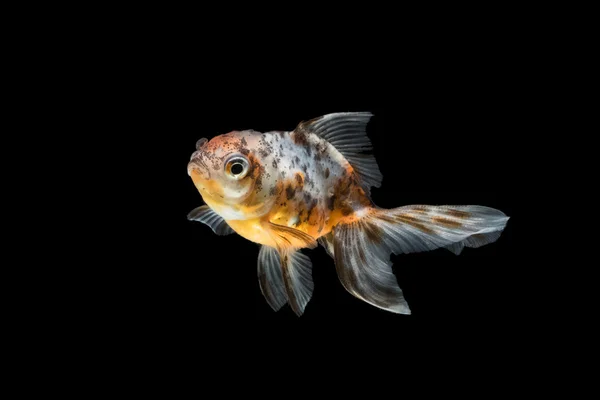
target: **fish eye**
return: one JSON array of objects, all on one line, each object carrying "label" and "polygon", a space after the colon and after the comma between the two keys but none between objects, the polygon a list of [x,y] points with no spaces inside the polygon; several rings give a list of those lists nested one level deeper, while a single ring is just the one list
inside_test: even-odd
[{"label": "fish eye", "polygon": [[234,175],[238,175],[242,173],[243,171],[243,165],[240,163],[233,163],[231,167],[231,173]]},{"label": "fish eye", "polygon": [[241,179],[247,174],[248,170],[248,161],[244,158],[237,156],[228,160],[225,166],[225,170],[228,175],[235,179]]}]

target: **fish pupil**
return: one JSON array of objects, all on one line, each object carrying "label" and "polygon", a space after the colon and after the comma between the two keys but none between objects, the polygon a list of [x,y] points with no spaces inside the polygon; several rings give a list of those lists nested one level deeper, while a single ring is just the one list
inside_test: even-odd
[{"label": "fish pupil", "polygon": [[234,175],[238,175],[242,173],[244,168],[242,167],[244,166],[240,163],[234,163],[231,167],[231,173]]}]

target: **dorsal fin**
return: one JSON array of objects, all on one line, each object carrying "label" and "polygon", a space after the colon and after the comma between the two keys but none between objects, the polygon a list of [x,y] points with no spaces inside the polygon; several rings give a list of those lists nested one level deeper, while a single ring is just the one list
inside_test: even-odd
[{"label": "dorsal fin", "polygon": [[380,187],[383,176],[380,171],[374,156],[368,152],[373,149],[371,143],[366,133],[366,127],[372,115],[370,112],[350,112],[346,113],[337,113],[329,114],[307,121],[301,123],[296,127],[295,131],[302,131],[307,134],[313,133],[326,140],[338,150],[346,159],[354,169],[360,178],[362,188],[368,193],[370,193],[370,187]]}]

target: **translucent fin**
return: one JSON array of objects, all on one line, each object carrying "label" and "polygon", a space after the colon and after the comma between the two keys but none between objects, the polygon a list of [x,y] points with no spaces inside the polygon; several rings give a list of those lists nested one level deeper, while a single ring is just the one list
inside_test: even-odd
[{"label": "translucent fin", "polygon": [[305,255],[297,251],[284,251],[282,255],[274,248],[266,246],[261,246],[258,259],[258,274],[261,290],[269,305],[276,311],[288,302],[293,311],[299,316],[303,315],[304,310],[312,295],[314,287],[312,276],[312,264],[309,258]]},{"label": "translucent fin", "polygon": [[333,233],[331,232],[327,234],[318,238],[318,243],[322,245],[325,249],[328,255],[334,258],[334,248]]},{"label": "translucent fin", "polygon": [[410,311],[391,268],[390,254],[408,253],[432,250],[438,248],[446,248],[458,254],[464,246],[477,247],[490,243],[498,239],[509,218],[499,210],[480,206],[428,206],[416,205],[387,210],[381,209],[372,209],[359,220],[346,224],[339,224],[334,229],[334,247],[336,268],[341,282],[350,293],[363,300],[380,308],[396,313],[409,314]]},{"label": "translucent fin", "polygon": [[388,210],[378,209],[374,211],[378,227],[382,229],[386,240],[393,240],[396,244],[389,244],[395,254],[427,251],[442,247],[459,254],[464,247],[477,247],[494,242],[498,239],[509,218],[502,212],[492,208],[480,206],[436,206],[414,205]]},{"label": "translucent fin", "polygon": [[280,257],[276,249],[265,245],[261,246],[258,258],[258,276],[261,290],[267,302],[273,310],[278,311],[287,301],[287,296],[284,284]]},{"label": "translucent fin", "polygon": [[218,235],[228,235],[236,232],[226,223],[224,219],[206,205],[204,205],[194,209],[187,215],[187,219],[193,221],[198,221],[203,223],[207,225]]},{"label": "translucent fin", "polygon": [[300,123],[296,128],[294,132],[302,132],[306,134],[313,133],[328,141],[332,145],[342,154],[354,169],[360,178],[362,188],[369,194],[371,186],[380,187],[383,178],[374,156],[366,153],[372,149],[371,143],[366,133],[366,127],[372,115],[370,112],[351,112],[349,113],[338,113],[328,114],[312,120]]},{"label": "translucent fin", "polygon": [[273,238],[277,244],[278,250],[282,253],[284,249],[313,248],[317,247],[317,243],[313,237],[297,229],[281,225],[279,225],[268,222],[268,226]]},{"label": "translucent fin", "polygon": [[314,287],[312,276],[312,264],[309,258],[305,255],[298,251],[294,251],[283,255],[282,261],[283,277],[285,285],[288,301],[292,309],[298,316],[302,315],[307,304],[311,299]]},{"label": "translucent fin", "polygon": [[460,243],[454,243],[448,246],[445,248],[457,255],[460,255],[464,247],[464,246],[461,241]]},{"label": "translucent fin", "polygon": [[362,219],[349,224],[340,224],[334,228],[334,247],[336,268],[340,281],[349,292],[361,300],[388,311],[403,314],[410,314],[410,310],[391,268],[390,250],[382,240],[374,241],[371,235],[378,233],[374,224],[369,221]]},{"label": "translucent fin", "polygon": [[460,254],[466,245],[466,247],[476,248],[495,242],[500,236],[502,232],[492,232],[490,233],[476,234],[472,236],[461,242],[455,243],[445,248],[451,251],[457,255],[461,255]]}]

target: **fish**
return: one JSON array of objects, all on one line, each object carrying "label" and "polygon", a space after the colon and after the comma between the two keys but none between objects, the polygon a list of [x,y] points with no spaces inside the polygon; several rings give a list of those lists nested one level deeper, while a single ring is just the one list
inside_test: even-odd
[{"label": "fish", "polygon": [[397,314],[412,314],[392,269],[391,255],[421,252],[442,248],[459,255],[465,247],[477,248],[497,241],[510,218],[502,212],[490,207],[471,205],[411,205],[388,209],[377,207],[371,199],[371,187],[380,188],[383,177],[372,151],[372,144],[367,135],[367,125],[373,115],[369,112],[344,112],[329,114],[299,123],[293,131],[271,131],[263,133],[252,130],[233,131],[211,138],[198,140],[187,167],[188,173],[205,203],[190,212],[186,218],[208,225],[216,235],[237,234],[260,245],[257,261],[257,273],[261,291],[271,308],[277,312],[287,303],[296,315],[302,316],[313,294],[312,263],[305,251],[321,245],[333,260],[340,282],[350,294],[376,307]]}]

